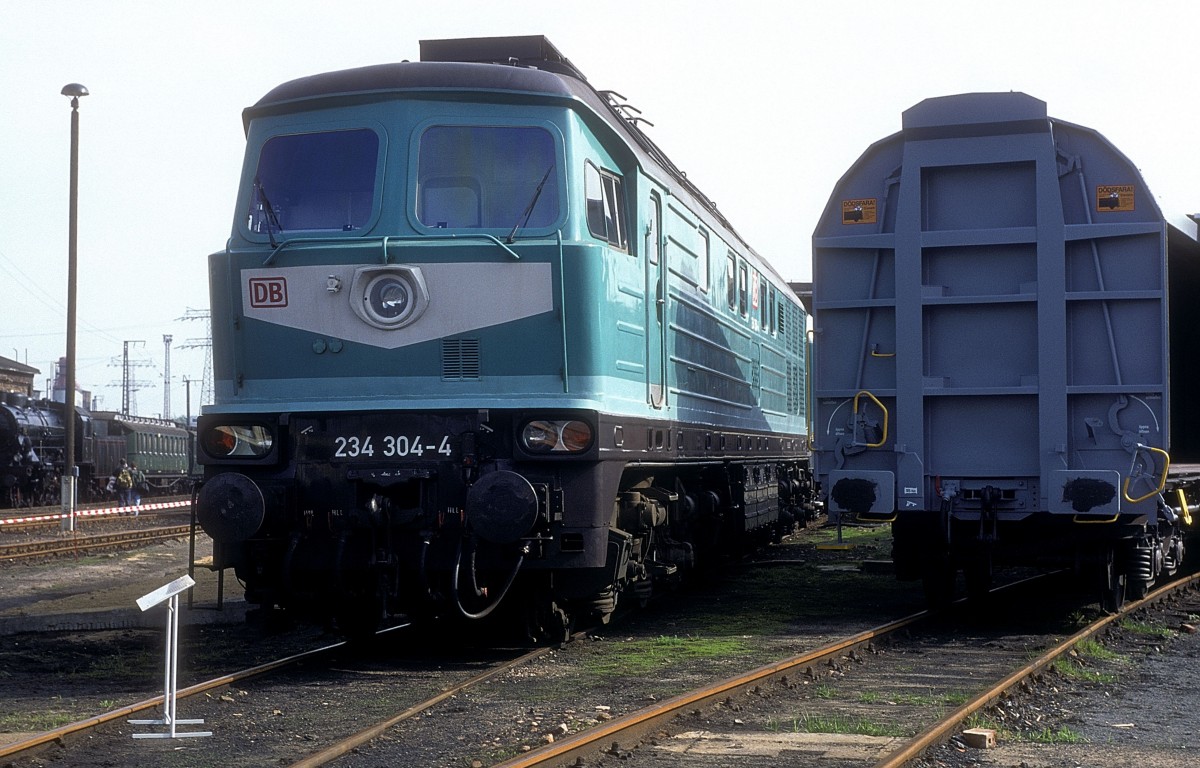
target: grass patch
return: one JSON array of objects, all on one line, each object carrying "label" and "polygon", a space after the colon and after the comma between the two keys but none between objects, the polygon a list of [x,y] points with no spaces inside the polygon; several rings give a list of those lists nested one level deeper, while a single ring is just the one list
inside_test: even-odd
[{"label": "grass patch", "polygon": [[1047,728],[1022,734],[1018,734],[1017,738],[1027,742],[1043,744],[1075,744],[1084,743],[1085,739],[1077,732],[1064,725],[1056,729]]},{"label": "grass patch", "polygon": [[1059,661],[1052,665],[1057,672],[1066,678],[1082,682],[1098,684],[1115,684],[1119,678],[1114,674],[1085,668],[1072,663]]},{"label": "grass patch", "polygon": [[1125,657],[1115,652],[1093,639],[1087,638],[1076,643],[1075,650],[1080,656],[1094,660],[1111,662],[1124,661]]},{"label": "grass patch", "polygon": [[1122,629],[1134,634],[1166,640],[1174,636],[1175,631],[1169,628],[1133,620],[1125,617],[1118,622],[1118,626]]},{"label": "grass patch", "polygon": [[1042,744],[1077,744],[1086,742],[1082,735],[1066,726],[1024,732],[1014,731],[1005,724],[999,723],[976,712],[967,718],[965,725],[965,729],[978,728],[984,728],[994,730],[1000,740]]},{"label": "grass patch", "polygon": [[[848,717],[833,715],[800,714],[792,718],[790,725],[791,732],[823,733],[893,737],[908,737],[914,735],[913,731],[896,724],[873,722],[860,717]],[[783,730],[783,723],[777,722],[767,726],[773,730]]]},{"label": "grass patch", "polygon": [[963,706],[972,698],[967,692],[952,692],[950,693],[946,693],[942,698],[943,703],[949,706]]},{"label": "grass patch", "polygon": [[587,660],[586,667],[589,673],[602,677],[620,677],[653,673],[667,667],[676,662],[713,658],[724,658],[740,656],[748,651],[747,643],[739,638],[714,638],[661,636],[656,638],[634,639],[620,643],[615,649],[617,653],[606,653]]},{"label": "grass patch", "polygon": [[47,712],[11,712],[0,716],[0,732],[9,733],[41,733],[75,722],[78,718],[72,714],[64,712],[51,711]]},{"label": "grass patch", "polygon": [[[670,605],[663,605],[659,618],[669,619],[674,614],[696,634],[762,635],[786,633],[793,624],[797,611],[803,604],[797,593],[803,591],[805,583],[812,580],[812,572],[807,566],[738,569],[735,574],[732,567],[716,577],[716,584],[698,586],[685,602],[671,598]],[[704,606],[697,607],[697,600],[702,601]],[[736,592],[730,587],[736,583]]]},{"label": "grass patch", "polygon": [[[886,524],[877,525],[843,526],[841,530],[842,542],[858,546],[878,547],[885,551],[890,551],[892,536],[890,525]],[[816,545],[836,543],[838,539],[838,530],[836,525],[830,525],[811,533],[811,543]]]}]

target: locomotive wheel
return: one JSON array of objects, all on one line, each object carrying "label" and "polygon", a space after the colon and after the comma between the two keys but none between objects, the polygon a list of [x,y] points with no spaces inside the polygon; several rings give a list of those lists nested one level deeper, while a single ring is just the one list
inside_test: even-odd
[{"label": "locomotive wheel", "polygon": [[1102,611],[1112,614],[1119,612],[1125,601],[1126,591],[1126,575],[1120,572],[1117,562],[1114,548],[1108,546],[1102,553],[1099,571],[1100,605]]},{"label": "locomotive wheel", "polygon": [[563,645],[568,641],[573,625],[572,616],[552,599],[546,602],[536,602],[528,609],[526,633],[528,638],[535,643],[542,643]]}]

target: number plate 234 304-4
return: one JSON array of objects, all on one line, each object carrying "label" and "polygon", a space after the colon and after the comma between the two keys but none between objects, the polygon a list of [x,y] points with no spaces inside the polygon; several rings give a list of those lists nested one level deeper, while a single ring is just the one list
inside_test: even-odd
[{"label": "number plate 234 304-4", "polygon": [[450,436],[446,435],[338,435],[333,438],[333,459],[374,459],[419,458],[440,460],[453,457]]}]

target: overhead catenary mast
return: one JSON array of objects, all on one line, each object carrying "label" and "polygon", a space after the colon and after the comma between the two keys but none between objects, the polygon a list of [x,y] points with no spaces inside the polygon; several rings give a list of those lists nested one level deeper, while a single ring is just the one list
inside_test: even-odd
[{"label": "overhead catenary mast", "polygon": [[168,334],[163,334],[164,350],[163,396],[163,403],[162,418],[168,421],[171,417],[171,370],[170,366],[172,335]]}]

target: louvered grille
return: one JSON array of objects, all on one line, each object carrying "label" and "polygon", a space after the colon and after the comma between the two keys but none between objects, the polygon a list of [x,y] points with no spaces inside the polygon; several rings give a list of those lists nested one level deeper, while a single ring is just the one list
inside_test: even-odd
[{"label": "louvered grille", "polygon": [[443,380],[449,381],[476,380],[480,378],[479,339],[445,339],[442,343]]}]

